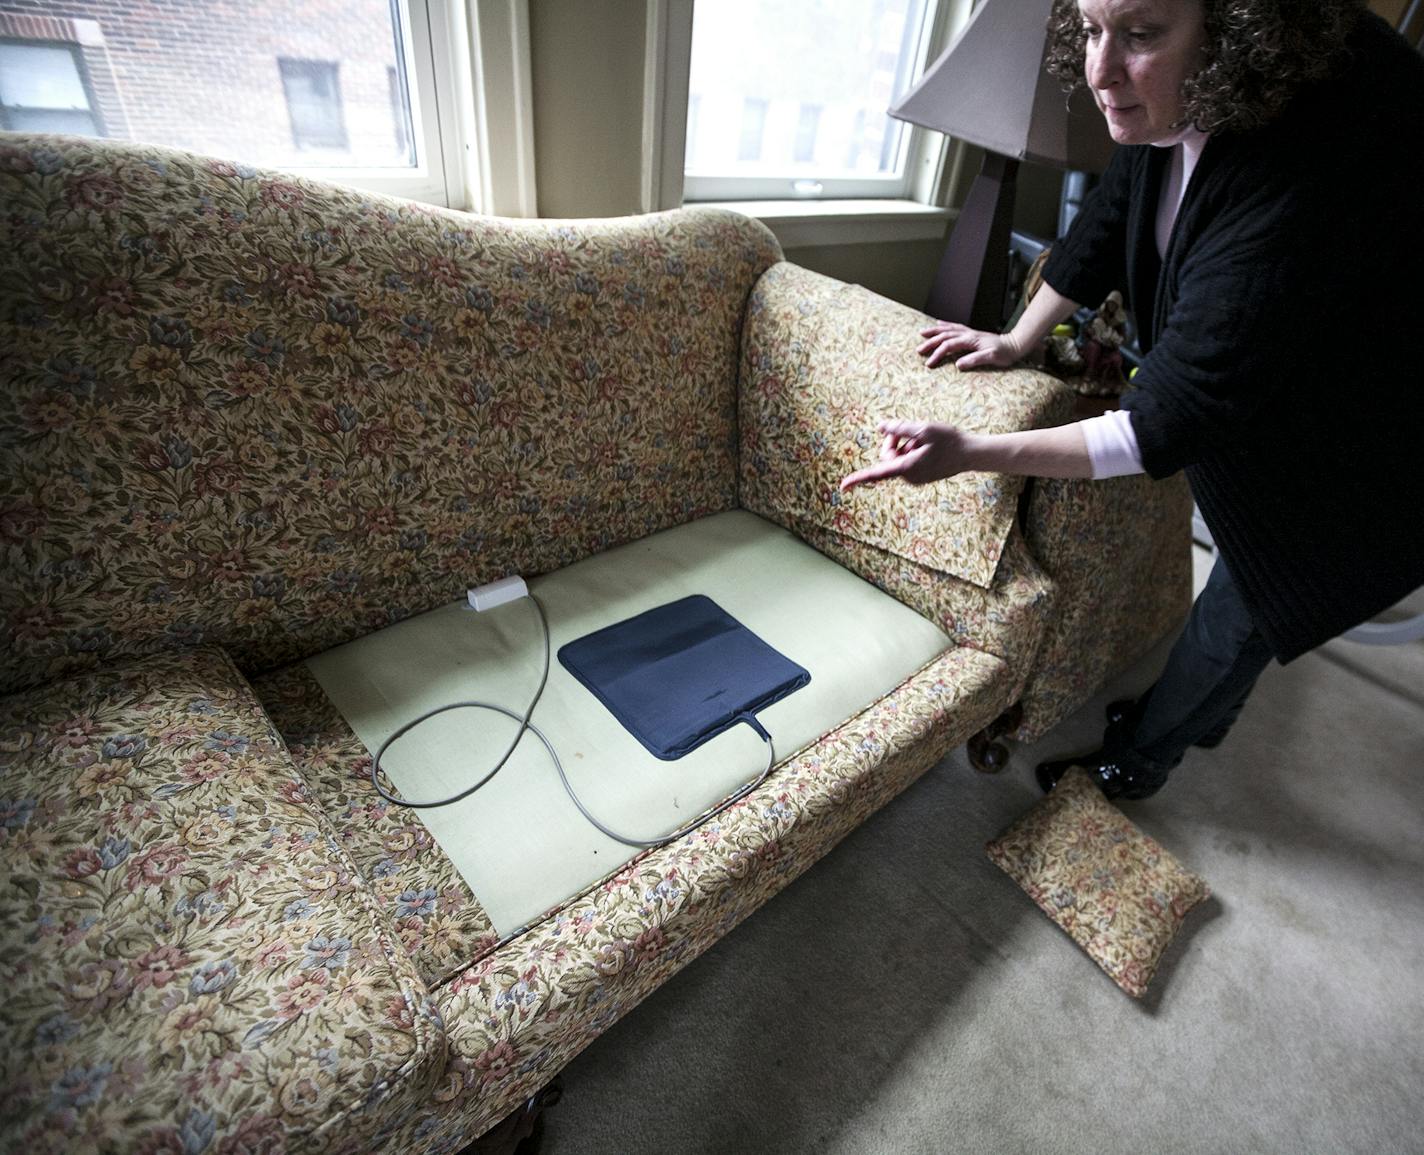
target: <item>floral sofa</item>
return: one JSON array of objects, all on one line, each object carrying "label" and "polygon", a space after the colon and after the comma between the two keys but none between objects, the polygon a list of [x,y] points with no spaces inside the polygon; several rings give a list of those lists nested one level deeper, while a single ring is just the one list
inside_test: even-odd
[{"label": "floral sofa", "polygon": [[[1043,373],[927,371],[913,352],[921,314],[784,262],[772,236],[754,220],[710,209],[578,223],[494,220],[369,196],[180,153],[111,142],[4,134],[0,136],[0,634],[0,974],[4,981],[0,1147],[39,1152],[453,1151],[477,1139],[552,1079],[573,1056],[955,746],[995,723],[1021,739],[1039,736],[1181,619],[1189,600],[1188,497],[1179,484],[1042,482],[974,474],[926,489],[883,487],[841,499],[834,481],[875,452],[874,420],[891,412],[931,412],[985,431],[1059,423],[1072,416],[1073,394]],[[541,574],[668,527],[740,506],[778,524],[943,627],[954,644],[903,684],[780,763],[759,788],[705,827],[645,853],[514,934],[500,936],[414,812],[383,804],[368,782],[370,758],[299,660],[452,599],[504,573]]]}]

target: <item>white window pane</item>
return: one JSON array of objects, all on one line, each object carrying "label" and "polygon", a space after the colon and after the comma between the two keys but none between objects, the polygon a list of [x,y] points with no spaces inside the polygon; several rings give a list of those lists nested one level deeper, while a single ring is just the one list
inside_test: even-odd
[{"label": "white window pane", "polygon": [[731,177],[896,177],[903,171],[906,128],[884,111],[910,84],[926,13],[926,0],[722,0],[695,6],[689,101],[686,166],[687,173]]},{"label": "white window pane", "polygon": [[821,110],[820,105],[808,104],[801,104],[797,128],[793,160],[798,163],[813,163],[815,155],[816,138],[818,133]]},{"label": "white window pane", "polygon": [[71,50],[64,47],[8,43],[0,45],[0,103],[8,107],[59,110],[88,110],[88,99]]},{"label": "white window pane", "polygon": [[7,107],[4,111],[4,126],[8,131],[44,133],[57,133],[79,135],[98,135],[97,127],[91,114],[81,110],[19,109]]},{"label": "white window pane", "polygon": [[764,141],[768,102],[758,98],[745,98],[743,102],[741,132],[738,150],[738,160],[754,162],[761,160]]}]

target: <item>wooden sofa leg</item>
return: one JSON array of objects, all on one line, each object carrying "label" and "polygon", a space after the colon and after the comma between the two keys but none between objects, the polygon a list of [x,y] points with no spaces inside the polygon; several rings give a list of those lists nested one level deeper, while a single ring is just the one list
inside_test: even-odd
[{"label": "wooden sofa leg", "polygon": [[544,1124],[543,1111],[559,1102],[562,1092],[562,1075],[555,1077],[547,1086],[532,1096],[521,1106],[475,1141],[463,1148],[459,1155],[537,1155],[543,1138]]},{"label": "wooden sofa leg", "polygon": [[986,727],[970,737],[967,742],[968,757],[975,769],[984,773],[997,773],[1007,765],[1009,757],[1008,747],[998,740],[1001,736],[1017,728],[1022,721],[1023,709],[1021,702],[1017,702]]}]

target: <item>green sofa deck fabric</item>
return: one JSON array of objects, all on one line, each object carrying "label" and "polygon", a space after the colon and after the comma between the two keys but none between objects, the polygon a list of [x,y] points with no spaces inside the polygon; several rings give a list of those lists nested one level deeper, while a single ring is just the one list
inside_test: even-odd
[{"label": "green sofa deck fabric", "polygon": [[[746,511],[729,511],[632,542],[528,583],[548,616],[551,648],[690,594],[705,594],[769,645],[810,672],[811,683],[758,713],[782,762],[888,693],[951,646],[942,630],[782,530]],[[521,715],[539,680],[543,650],[537,614],[526,601],[477,615],[461,602],[429,612],[309,659],[306,666],[371,753],[401,726],[428,711],[455,701],[493,701]],[[640,851],[595,829],[569,799],[543,746],[530,734],[495,777],[466,800],[414,813],[455,866],[503,938],[619,870]],[[684,826],[759,774],[767,762],[767,745],[746,726],[737,726],[674,762],[657,759],[555,659],[533,721],[554,744],[570,782],[589,811],[614,830],[650,840]],[[483,776],[505,748],[517,724],[490,711],[458,710],[429,719],[388,748],[383,764],[400,795],[418,799],[450,797]]]},{"label": "green sofa deck fabric", "polygon": [[884,550],[829,530],[806,526],[799,533],[810,545],[853,572],[860,574],[931,621],[937,622],[955,644],[982,649],[1003,659],[1016,674],[1011,699],[1021,696],[1048,623],[1048,612],[1057,588],[1043,573],[1025,545],[1017,526],[1010,527],[991,586],[987,590],[968,582],[946,578],[943,574]]},{"label": "green sofa deck fabric", "polygon": [[781,255],[768,230],[747,218],[710,209],[588,224],[492,220],[381,198],[175,152],[114,142],[5,134],[0,151],[0,333],[7,383],[0,395],[0,527],[12,563],[0,591],[0,692],[35,684],[100,658],[201,642],[225,646],[245,671],[273,668],[453,599],[508,567],[545,573],[595,551],[736,504],[736,386],[741,312],[754,279]]},{"label": "green sofa deck fabric", "polygon": [[325,809],[338,844],[356,865],[422,977],[432,988],[497,947],[499,940],[487,915],[415,812],[387,804],[370,789],[371,757],[302,662],[253,679],[253,686],[319,804]]},{"label": "green sofa deck fabric", "polygon": [[3,1046],[0,1050],[0,1147],[7,1151],[254,1150],[304,1149],[326,1131],[370,1140],[385,1118],[425,1102],[446,1064],[445,1033],[424,984],[317,807],[245,680],[220,651],[200,650],[157,655],[0,700],[0,919]]}]

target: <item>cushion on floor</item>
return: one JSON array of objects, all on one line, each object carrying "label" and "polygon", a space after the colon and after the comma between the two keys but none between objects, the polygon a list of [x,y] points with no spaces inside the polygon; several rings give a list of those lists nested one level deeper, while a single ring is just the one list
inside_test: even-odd
[{"label": "cushion on floor", "polygon": [[1210,895],[1209,887],[1112,805],[1082,769],[1074,767],[1037,805],[986,846],[988,854],[1129,996],[1142,997],[1186,914]]},{"label": "cushion on floor", "polygon": [[[762,710],[757,717],[774,739],[777,761],[789,757],[857,714],[952,646],[943,631],[805,545],[788,532],[744,511],[732,511],[669,530],[529,581],[548,615],[553,650],[595,630],[691,594],[704,594],[780,653],[810,671],[811,683]],[[542,745],[528,737],[490,784],[460,803],[413,812],[459,871],[500,936],[510,934],[615,872],[639,851],[596,830],[574,807]],[[426,711],[453,701],[485,700],[522,712],[539,680],[543,653],[537,614],[522,600],[479,615],[455,603],[312,658],[307,666],[368,750],[375,750],[398,728]],[[766,766],[767,747],[748,726],[736,726],[673,763],[656,759],[556,660],[533,722],[549,735],[580,798],[604,825],[638,837],[657,838],[694,819]],[[459,710],[436,716],[389,747],[382,764],[404,796],[425,800],[457,793],[495,764],[513,732],[513,721],[484,711]]]},{"label": "cushion on floor", "polygon": [[353,1138],[372,1138],[387,1108],[395,1115],[425,1100],[444,1066],[446,1039],[414,967],[316,807],[246,681],[221,650],[168,653],[88,672],[0,700],[0,1035],[0,1149],[49,1151],[308,1150],[347,1112]]}]

